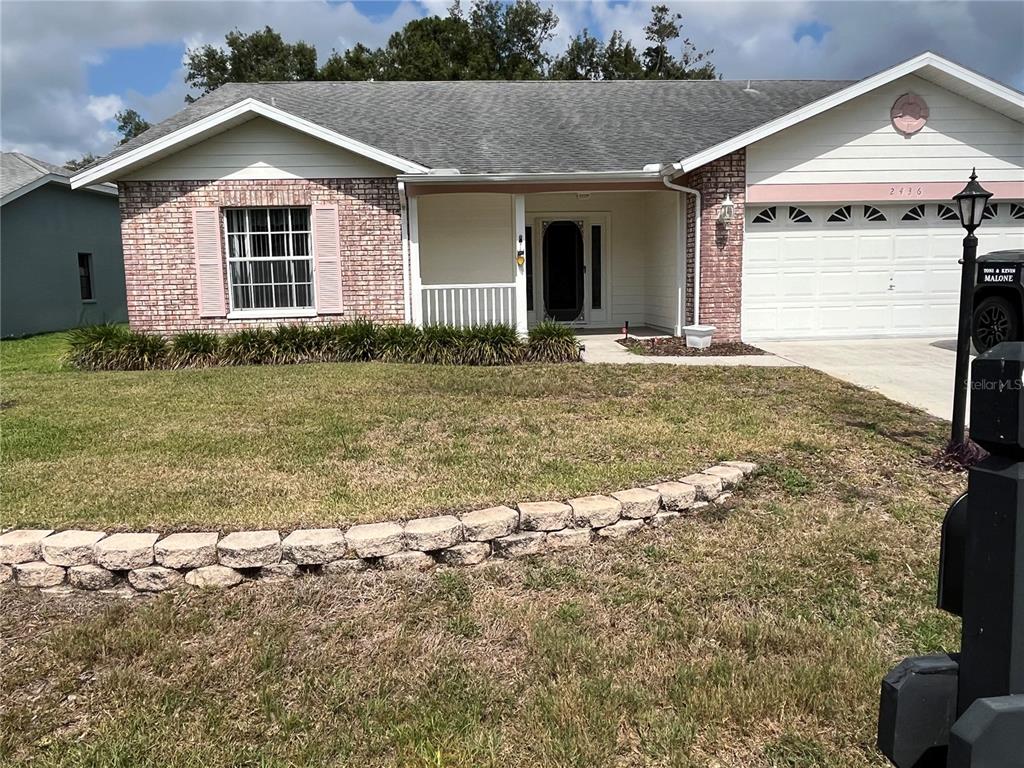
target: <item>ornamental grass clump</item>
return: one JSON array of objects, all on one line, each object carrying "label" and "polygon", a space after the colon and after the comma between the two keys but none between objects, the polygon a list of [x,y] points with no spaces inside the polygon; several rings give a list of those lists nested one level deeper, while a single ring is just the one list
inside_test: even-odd
[{"label": "ornamental grass clump", "polygon": [[117,325],[99,325],[68,331],[68,350],[64,359],[74,367],[89,370],[140,370],[165,367],[168,362],[168,346],[165,337],[131,331],[128,327]]},{"label": "ornamental grass clump", "polygon": [[159,335],[134,332],[124,326],[104,325],[71,330],[68,334],[68,350],[64,359],[71,365],[82,370],[137,370],[167,368],[177,369],[222,366],[289,364],[313,362],[366,362],[373,361],[483,366],[512,365],[526,361],[555,363],[579,361],[582,347],[571,328],[547,322],[532,330],[526,343],[514,327],[506,324],[489,324],[463,329],[438,324],[420,328],[410,325],[377,325],[370,320],[358,319],[342,324],[313,326],[300,324],[240,330],[223,335],[204,331],[187,331],[168,339]]},{"label": "ornamental grass clump", "polygon": [[273,363],[277,358],[274,332],[266,329],[246,329],[225,335],[221,342],[220,353],[220,361],[222,365],[263,365]]},{"label": "ornamental grass clump", "polygon": [[420,346],[422,342],[422,333],[420,329],[411,325],[404,324],[400,325],[391,325],[380,328],[377,338],[377,347],[378,359],[384,362],[413,363],[420,362]]},{"label": "ornamental grass clump", "polygon": [[438,325],[429,325],[422,329],[417,355],[420,362],[432,364],[448,365],[459,364],[462,356],[461,347],[464,336],[461,330],[450,326]]},{"label": "ornamental grass clump", "polygon": [[512,365],[521,361],[523,356],[523,344],[517,331],[508,324],[487,324],[469,328],[462,331],[462,337],[460,345],[460,363],[467,365],[491,366],[500,365]]},{"label": "ornamental grass clump", "polygon": [[574,330],[570,327],[546,320],[529,331],[525,355],[526,360],[533,362],[551,363],[580,362],[582,358],[583,345],[579,341]]},{"label": "ornamental grass clump", "polygon": [[220,357],[220,339],[216,333],[198,331],[189,331],[178,334],[171,339],[168,355],[168,362],[171,368],[197,368],[218,365]]}]

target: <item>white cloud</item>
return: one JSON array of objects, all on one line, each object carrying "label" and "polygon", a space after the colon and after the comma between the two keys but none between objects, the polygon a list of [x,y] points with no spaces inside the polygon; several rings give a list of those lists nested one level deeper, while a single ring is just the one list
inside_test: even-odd
[{"label": "white cloud", "polygon": [[123,110],[125,106],[120,96],[114,94],[103,96],[96,96],[90,95],[86,104],[86,110],[97,122],[104,122],[113,119],[117,112]]},{"label": "white cloud", "polygon": [[[2,79],[0,109],[2,146],[60,162],[85,152],[104,153],[117,141],[109,118],[122,106],[133,107],[154,123],[184,106],[184,68],[167,73],[166,87],[151,96],[135,93],[89,94],[87,82],[88,63],[101,62],[109,49],[172,43],[192,46],[222,42],[224,33],[235,27],[247,31],[269,25],[290,40],[302,39],[315,45],[322,59],[357,42],[377,47],[406,22],[427,13],[445,14],[451,0],[403,1],[387,19],[367,19],[351,2],[149,2],[0,2],[0,60]],[[714,63],[727,78],[860,78],[928,48],[1018,88],[1024,85],[1024,54],[1020,48],[1024,19],[1019,2],[806,2],[764,2],[760,1],[669,3],[683,15],[684,32],[700,49],[715,48]],[[642,49],[643,31],[653,0],[627,4],[553,2],[560,21],[549,50],[556,54],[584,25],[602,38],[619,28]],[[796,26],[813,21],[831,28],[822,41],[792,39]]]}]

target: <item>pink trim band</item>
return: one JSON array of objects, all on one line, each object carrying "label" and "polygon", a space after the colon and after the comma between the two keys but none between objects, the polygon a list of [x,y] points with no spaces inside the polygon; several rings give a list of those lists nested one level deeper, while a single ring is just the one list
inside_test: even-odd
[{"label": "pink trim band", "polygon": [[[843,183],[809,184],[761,184],[748,186],[746,203],[883,202],[899,202],[915,200],[949,200],[965,186],[966,181],[951,182]],[[1018,181],[996,181],[982,182],[983,186],[998,199],[1024,199],[1024,180]]]}]

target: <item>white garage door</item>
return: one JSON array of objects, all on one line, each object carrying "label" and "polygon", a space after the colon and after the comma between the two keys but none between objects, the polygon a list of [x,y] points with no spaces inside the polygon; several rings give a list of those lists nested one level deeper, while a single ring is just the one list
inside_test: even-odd
[{"label": "white garage door", "polygon": [[[941,335],[956,331],[963,230],[952,206],[932,202],[896,205],[749,205],[746,212],[742,296],[742,335],[746,340]],[[990,206],[987,219],[978,230],[979,253],[1008,248],[1024,248],[1024,203],[1002,201]]]}]

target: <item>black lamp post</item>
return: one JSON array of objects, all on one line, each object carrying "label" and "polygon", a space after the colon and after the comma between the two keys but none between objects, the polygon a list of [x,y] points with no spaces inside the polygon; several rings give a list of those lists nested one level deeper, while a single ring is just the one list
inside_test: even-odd
[{"label": "black lamp post", "polygon": [[975,168],[966,187],[952,199],[957,203],[961,224],[968,233],[963,241],[962,273],[960,293],[959,321],[955,371],[955,383],[952,419],[951,448],[965,444],[965,422],[968,386],[968,372],[972,325],[973,290],[976,278],[976,261],[978,241],[973,231],[981,224],[986,204],[993,195],[978,184]]}]

